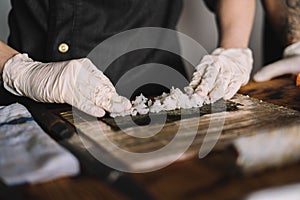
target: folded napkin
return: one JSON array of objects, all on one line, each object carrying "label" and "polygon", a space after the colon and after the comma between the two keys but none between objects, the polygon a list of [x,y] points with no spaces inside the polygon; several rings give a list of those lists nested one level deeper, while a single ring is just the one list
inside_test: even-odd
[{"label": "folded napkin", "polygon": [[298,183],[299,184],[288,185],[280,187],[272,188],[267,189],[263,190],[253,193],[245,198],[247,200],[299,200],[300,198],[300,184]]},{"label": "folded napkin", "polygon": [[234,145],[238,152],[238,156],[237,163],[246,173],[251,172],[259,171],[264,169],[278,167],[286,165],[300,160],[300,125],[293,125],[289,126],[280,128],[273,128],[273,130],[266,130],[249,137],[243,137],[239,138],[234,141]]},{"label": "folded napkin", "polygon": [[72,176],[79,173],[79,162],[73,155],[60,146],[41,129],[24,106],[20,104],[13,104],[9,106],[0,106],[0,176],[6,185],[11,185],[25,183],[38,183],[54,179],[65,176]]}]

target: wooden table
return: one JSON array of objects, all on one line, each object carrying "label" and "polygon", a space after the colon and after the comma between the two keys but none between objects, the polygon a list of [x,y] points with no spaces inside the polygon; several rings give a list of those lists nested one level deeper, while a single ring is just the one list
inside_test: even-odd
[{"label": "wooden table", "polygon": [[[224,167],[224,157],[222,152],[216,152],[203,159],[195,158],[181,162],[177,162],[163,169],[154,172],[141,174],[130,174],[134,179],[157,199],[239,199],[252,192],[261,189],[274,186],[278,186],[297,182],[300,183],[300,163],[295,164],[250,175],[243,175],[232,173],[234,168]],[[90,200],[95,199],[127,199],[110,188],[100,181],[92,177],[88,177],[84,174],[74,178],[66,178],[37,185],[27,185],[14,188],[13,193],[17,192],[26,199],[81,199],[86,199]],[[262,83],[257,83],[251,82],[240,90],[240,93],[245,94],[276,104],[288,107],[300,111],[300,88],[295,87],[295,77],[288,76]]]}]

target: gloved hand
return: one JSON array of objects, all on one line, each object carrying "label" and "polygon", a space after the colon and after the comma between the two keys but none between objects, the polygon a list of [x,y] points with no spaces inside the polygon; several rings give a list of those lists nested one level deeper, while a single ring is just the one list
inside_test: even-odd
[{"label": "gloved hand", "polygon": [[92,64],[90,60],[86,58],[61,62],[51,63],[46,63],[36,62],[29,58],[27,54],[17,54],[5,63],[2,76],[3,78],[4,87],[13,94],[21,96],[26,96],[40,102],[45,102],[68,103],[89,114],[98,117],[102,117],[106,111],[117,113],[130,109],[131,105],[130,101],[124,97],[118,95],[114,87],[108,78]]},{"label": "gloved hand", "polygon": [[210,55],[204,56],[200,63],[196,68],[189,86],[184,89],[189,94],[194,92],[204,97],[209,97],[211,102],[215,102],[217,100],[222,98],[226,99],[230,99],[235,95],[242,85],[244,85],[248,83],[253,64],[253,59],[251,50],[247,48],[243,49],[226,49],[218,48]]},{"label": "gloved hand", "polygon": [[296,74],[300,73],[300,42],[291,45],[285,48],[284,52],[283,59],[268,65],[263,68],[258,72],[254,75],[253,79],[258,82],[266,81],[278,76],[280,76],[286,74]]}]

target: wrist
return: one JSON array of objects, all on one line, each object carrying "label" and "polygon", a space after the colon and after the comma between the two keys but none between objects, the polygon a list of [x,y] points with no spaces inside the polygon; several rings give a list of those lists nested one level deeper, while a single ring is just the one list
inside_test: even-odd
[{"label": "wrist", "polygon": [[224,39],[219,42],[219,46],[220,48],[229,49],[233,49],[231,48],[237,49],[244,48],[248,48],[248,42],[249,44],[248,40],[243,38],[238,40],[232,41],[232,37],[229,38],[231,39]]},{"label": "wrist", "polygon": [[242,56],[253,57],[252,52],[252,50],[251,49],[246,47],[247,48],[226,48],[220,47],[218,48],[217,48],[210,54],[214,55],[218,55],[222,54],[227,55],[238,56],[236,55]]},{"label": "wrist", "polygon": [[7,61],[14,56],[19,53],[19,52],[13,49],[7,45],[0,41],[0,73],[2,76],[4,66]]}]

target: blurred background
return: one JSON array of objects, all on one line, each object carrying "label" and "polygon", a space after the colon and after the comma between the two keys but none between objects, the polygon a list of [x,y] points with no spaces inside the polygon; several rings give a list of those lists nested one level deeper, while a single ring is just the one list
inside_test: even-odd
[{"label": "blurred background", "polygon": [[[184,9],[180,20],[178,26],[178,30],[188,35],[197,41],[209,52],[216,48],[217,42],[217,31],[213,13],[210,12],[205,6],[203,0],[184,0]],[[250,44],[250,48],[253,50],[254,58],[254,72],[260,68],[262,64],[262,28],[263,14],[262,7],[259,0],[257,0],[257,12],[253,31]],[[8,32],[8,28],[7,19],[10,8],[10,0],[0,0],[0,40],[7,42]],[[188,53],[189,49],[184,49],[182,50]]]}]

